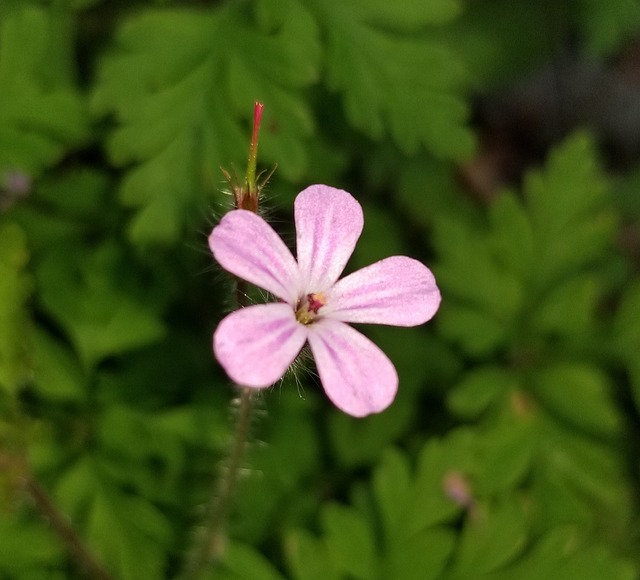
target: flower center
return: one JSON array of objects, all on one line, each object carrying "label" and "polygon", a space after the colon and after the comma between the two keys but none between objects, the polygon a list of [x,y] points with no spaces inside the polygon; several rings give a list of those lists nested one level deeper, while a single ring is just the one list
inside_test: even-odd
[{"label": "flower center", "polygon": [[311,324],[317,317],[319,309],[323,307],[326,303],[326,296],[322,293],[309,293],[298,301],[296,312],[296,318],[299,323],[306,325]]}]

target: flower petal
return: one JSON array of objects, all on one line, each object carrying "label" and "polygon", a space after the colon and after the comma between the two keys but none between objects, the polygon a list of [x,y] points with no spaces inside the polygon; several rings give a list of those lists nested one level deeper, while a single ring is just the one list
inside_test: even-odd
[{"label": "flower petal", "polygon": [[222,267],[238,277],[266,290],[294,306],[298,298],[299,276],[297,265],[293,256],[282,240],[266,221],[254,213],[244,210],[234,210],[227,213],[213,230],[209,237],[209,246],[215,258]]},{"label": "flower petal", "polygon": [[339,321],[328,319],[322,319],[309,326],[308,338],[322,384],[327,395],[338,408],[355,417],[361,417],[384,410],[394,400],[398,385],[398,377],[394,366],[382,350],[358,331]]},{"label": "flower petal", "polygon": [[344,322],[385,324],[399,326],[413,326],[421,324],[433,317],[439,307],[441,296],[433,275],[429,269],[417,260],[403,256],[395,256],[380,261],[361,269],[338,281],[329,293],[327,304],[321,312],[322,316],[333,318]]},{"label": "flower petal", "polygon": [[324,185],[313,185],[300,192],[295,201],[295,220],[297,235],[297,256],[303,287],[307,292],[320,292],[329,288],[339,277],[352,254],[363,227],[363,213],[360,205],[350,193]]},{"label": "flower petal", "polygon": [[224,318],[217,327],[213,339],[213,347],[216,358],[232,380],[240,385],[258,388],[268,387],[281,378],[298,354],[305,342],[307,334],[306,327],[298,323],[290,306],[282,303],[270,303],[270,304],[250,306],[236,311]]}]

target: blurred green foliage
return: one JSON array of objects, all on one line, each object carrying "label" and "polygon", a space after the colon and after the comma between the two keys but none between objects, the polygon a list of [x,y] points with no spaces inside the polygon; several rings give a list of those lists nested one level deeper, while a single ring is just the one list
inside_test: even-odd
[{"label": "blurred green foliage", "polygon": [[[366,228],[350,269],[396,253],[412,254],[433,268],[444,298],[435,322],[420,329],[364,329],[393,359],[402,381],[396,402],[383,414],[358,421],[331,408],[311,374],[297,372],[261,395],[247,466],[231,521],[231,542],[215,578],[246,580],[430,580],[630,580],[640,577],[640,282],[638,257],[640,149],[630,152],[625,168],[611,171],[606,140],[589,122],[557,127],[488,189],[472,179],[488,167],[505,132],[482,121],[482,102],[518,106],[512,88],[526,85],[562,111],[578,107],[567,92],[536,83],[536,72],[578,57],[597,64],[618,62],[640,42],[640,3],[636,0],[574,0],[570,2],[511,0],[220,0],[7,0],[0,5],[0,577],[16,579],[83,577],[46,513],[25,496],[24,478],[37,478],[82,539],[116,579],[175,578],[193,541],[231,434],[231,387],[211,356],[211,332],[228,308],[229,287],[208,253],[205,237],[218,216],[230,208],[219,166],[244,170],[254,100],[266,103],[259,158],[263,167],[279,164],[263,202],[277,227],[290,236],[291,203],[296,192],[314,181],[348,189],[363,203]],[[621,103],[638,102],[640,88],[620,84]],[[640,131],[630,109],[622,124],[631,133]]]}]

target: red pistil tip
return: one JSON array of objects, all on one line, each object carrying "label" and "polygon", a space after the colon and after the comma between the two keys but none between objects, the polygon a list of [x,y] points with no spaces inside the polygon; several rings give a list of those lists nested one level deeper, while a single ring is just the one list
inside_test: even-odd
[{"label": "red pistil tip", "polygon": [[256,208],[257,206],[257,199],[259,192],[259,187],[257,183],[256,171],[259,133],[264,105],[257,101],[254,106],[254,121],[248,161],[245,182],[249,198],[255,201]]},{"label": "red pistil tip", "polygon": [[254,109],[254,120],[253,124],[252,145],[252,150],[255,144],[257,148],[257,143],[262,116],[264,109],[264,104],[259,102],[255,102]]}]

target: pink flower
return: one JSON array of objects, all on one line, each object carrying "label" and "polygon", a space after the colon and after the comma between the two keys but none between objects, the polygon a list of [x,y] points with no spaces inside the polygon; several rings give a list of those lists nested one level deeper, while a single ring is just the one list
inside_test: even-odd
[{"label": "pink flower", "polygon": [[295,222],[297,233],[297,262],[276,232],[260,216],[245,210],[233,210],[226,214],[210,235],[209,244],[216,260],[229,272],[273,294],[280,302],[248,306],[232,313],[222,320],[214,334],[213,346],[216,357],[231,379],[241,386],[266,388],[281,378],[308,340],[325,393],[339,409],[358,417],[382,411],[391,404],[397,391],[398,377],[392,362],[374,343],[346,323],[374,323],[408,327],[421,324],[432,318],[439,306],[441,298],[431,270],[410,257],[396,256],[382,260],[338,280],[354,249],[363,227],[363,213],[360,205],[348,192],[323,185],[313,185],[301,192],[295,200]]}]

